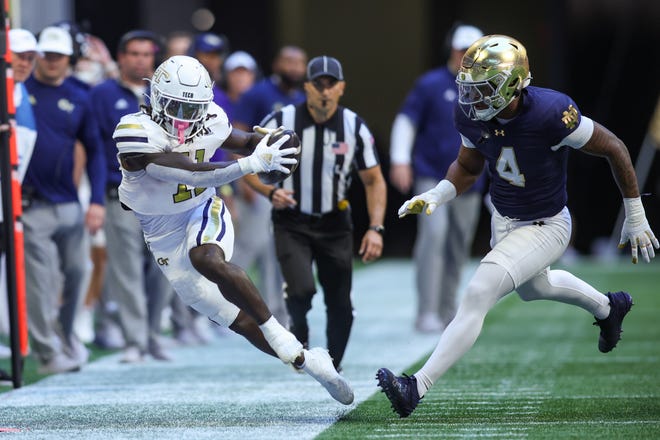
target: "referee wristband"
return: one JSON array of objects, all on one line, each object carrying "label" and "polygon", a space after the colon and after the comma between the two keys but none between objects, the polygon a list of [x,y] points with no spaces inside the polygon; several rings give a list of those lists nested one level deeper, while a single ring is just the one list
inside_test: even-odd
[{"label": "referee wristband", "polygon": [[272,188],[268,195],[268,200],[272,202],[272,201],[274,194],[278,188],[276,187],[274,188]]}]

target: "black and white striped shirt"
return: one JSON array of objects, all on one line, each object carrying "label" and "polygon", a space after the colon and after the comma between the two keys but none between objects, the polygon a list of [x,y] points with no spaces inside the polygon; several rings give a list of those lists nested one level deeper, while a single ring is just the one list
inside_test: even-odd
[{"label": "black and white striped shirt", "polygon": [[283,126],[288,129],[292,129],[300,136],[302,151],[299,166],[292,175],[279,184],[280,187],[294,191],[293,196],[298,203],[297,209],[306,214],[324,214],[336,210],[339,202],[346,198],[354,166],[358,171],[380,165],[372,134],[363,120],[350,109],[340,106],[332,117],[323,124],[316,124],[306,108],[306,102],[298,105],[289,105],[267,116],[260,125],[269,128]]}]

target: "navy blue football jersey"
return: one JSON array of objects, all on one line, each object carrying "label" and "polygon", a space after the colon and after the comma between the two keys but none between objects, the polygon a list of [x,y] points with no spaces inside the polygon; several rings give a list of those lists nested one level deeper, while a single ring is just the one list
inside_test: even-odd
[{"label": "navy blue football jersey", "polygon": [[521,111],[514,119],[503,122],[494,118],[490,121],[470,121],[457,105],[455,112],[456,127],[467,143],[466,147],[474,147],[485,156],[491,177],[490,192],[493,204],[500,214],[512,218],[527,220],[553,216],[563,209],[567,202],[566,177],[569,148],[564,143],[565,138],[573,133],[580,125],[582,117],[574,101],[566,95],[553,90],[535,87],[528,87],[523,90]]}]

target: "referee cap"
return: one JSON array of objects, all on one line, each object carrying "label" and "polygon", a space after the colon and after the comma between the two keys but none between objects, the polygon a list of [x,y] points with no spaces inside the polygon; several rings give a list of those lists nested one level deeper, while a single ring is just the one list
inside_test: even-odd
[{"label": "referee cap", "polygon": [[340,81],[344,80],[342,67],[340,62],[335,58],[327,56],[320,56],[312,59],[307,66],[307,76],[310,81],[321,76],[330,76]]}]

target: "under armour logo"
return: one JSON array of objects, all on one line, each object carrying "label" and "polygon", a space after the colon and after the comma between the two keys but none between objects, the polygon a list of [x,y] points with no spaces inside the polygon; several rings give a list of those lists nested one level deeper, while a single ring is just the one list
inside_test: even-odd
[{"label": "under armour logo", "polygon": [[169,258],[167,258],[159,257],[157,260],[158,265],[163,266],[168,266],[169,264]]},{"label": "under armour logo", "polygon": [[505,136],[505,133],[503,129],[501,130],[495,129],[494,132],[495,136]]}]

